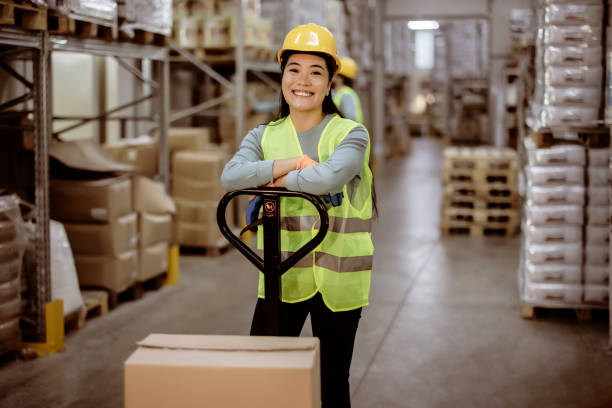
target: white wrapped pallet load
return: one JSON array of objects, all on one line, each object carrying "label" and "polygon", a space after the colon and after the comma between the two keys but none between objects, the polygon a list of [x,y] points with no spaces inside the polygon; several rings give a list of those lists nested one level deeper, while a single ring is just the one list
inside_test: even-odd
[{"label": "white wrapped pallet load", "polygon": [[586,209],[587,224],[594,225],[608,225],[609,215],[609,206],[601,206],[589,205]]},{"label": "white wrapped pallet load", "polygon": [[534,244],[526,243],[526,261],[535,264],[559,263],[579,265],[582,263],[582,243],[540,244]]},{"label": "white wrapped pallet load", "polygon": [[590,186],[608,186],[609,176],[607,167],[588,167],[588,182]]},{"label": "white wrapped pallet load", "polygon": [[582,225],[584,220],[583,206],[577,205],[558,205],[540,206],[527,203],[526,208],[526,213],[529,220],[534,224],[543,224],[556,223]]},{"label": "white wrapped pallet load", "polygon": [[577,1],[572,4],[552,4],[547,6],[545,10],[545,23],[549,24],[592,25],[602,25],[603,4],[580,4]]},{"label": "white wrapped pallet load", "polygon": [[527,199],[537,205],[550,205],[563,204],[584,205],[585,201],[585,187],[576,185],[546,186],[536,186],[530,185],[527,191]]},{"label": "white wrapped pallet load", "polygon": [[573,106],[596,107],[600,107],[601,91],[600,87],[566,87],[546,86],[544,92],[543,99],[543,103],[547,105],[564,106],[569,105]]},{"label": "white wrapped pallet load", "polygon": [[554,166],[565,165],[585,166],[586,160],[585,150],[583,146],[577,145],[555,145],[548,148],[534,148],[528,150],[528,156],[529,164],[539,166],[546,166],[550,165]]},{"label": "white wrapped pallet load", "polygon": [[582,185],[584,184],[584,168],[577,166],[556,166],[552,167],[538,166],[528,166],[527,171],[529,180],[532,185],[536,186],[557,185],[561,184]]},{"label": "white wrapped pallet load", "polygon": [[609,161],[610,157],[610,148],[590,148],[588,151],[589,167],[603,167],[608,168]]},{"label": "white wrapped pallet load", "polygon": [[608,265],[609,261],[609,244],[596,245],[598,244],[587,244],[585,247],[585,264],[590,265]]},{"label": "white wrapped pallet load", "polygon": [[603,284],[607,284],[609,281],[609,269],[608,265],[593,265],[586,264],[584,267],[585,283]]},{"label": "white wrapped pallet load", "polygon": [[81,19],[91,20],[96,23],[109,24],[116,24],[118,13],[117,4],[117,0],[55,0],[55,8],[62,13]]},{"label": "white wrapped pallet load", "polygon": [[579,304],[582,302],[583,290],[583,286],[579,284],[551,283],[534,283],[526,282],[525,287],[523,300],[539,304],[557,304],[561,303],[566,304]]},{"label": "white wrapped pallet load", "polygon": [[537,117],[537,122],[540,126],[549,127],[566,127],[589,126],[594,126],[598,123],[599,108],[589,107],[585,107],[565,106],[561,107],[557,106],[544,106],[534,107]]},{"label": "white wrapped pallet load", "polygon": [[527,263],[525,266],[526,277],[529,282],[536,283],[549,283],[553,282],[562,283],[570,283],[579,284],[581,281],[581,265],[552,264],[536,265],[538,264]]},{"label": "white wrapped pallet load", "polygon": [[64,316],[79,311],[84,311],[85,308],[79,287],[78,277],[70,244],[67,237],[64,227],[61,223],[52,220],[50,221],[51,285],[52,300],[63,299]]},{"label": "white wrapped pallet load", "polygon": [[576,86],[601,87],[602,79],[602,67],[584,66],[573,67],[553,66],[547,66],[544,75],[544,84],[547,86]]},{"label": "white wrapped pallet load", "polygon": [[543,31],[543,43],[546,45],[569,46],[601,46],[602,30],[601,26],[580,25],[576,26],[569,26],[551,25],[545,27]]},{"label": "white wrapped pallet load", "polygon": [[559,243],[581,243],[583,234],[581,226],[575,225],[560,224],[558,225],[528,225],[526,227],[526,238],[528,243],[536,244]]},{"label": "white wrapped pallet load", "polygon": [[588,185],[588,204],[591,205],[603,206],[608,204],[608,200],[609,190],[607,186],[595,185]]},{"label": "white wrapped pallet load", "polygon": [[609,301],[609,289],[608,285],[603,285],[589,284],[584,286],[584,299],[585,303],[601,304],[607,306]]},{"label": "white wrapped pallet load", "polygon": [[602,51],[600,46],[594,48],[571,46],[549,46],[545,48],[543,56],[545,65],[568,66],[572,67],[585,66],[594,67],[601,66]]},{"label": "white wrapped pallet load", "polygon": [[593,244],[600,245],[607,245],[609,242],[609,227],[606,225],[586,225],[586,244],[589,245]]}]

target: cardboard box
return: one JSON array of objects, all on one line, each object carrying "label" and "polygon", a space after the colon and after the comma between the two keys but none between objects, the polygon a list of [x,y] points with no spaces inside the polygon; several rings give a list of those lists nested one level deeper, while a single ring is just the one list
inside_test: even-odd
[{"label": "cardboard box", "polygon": [[200,202],[205,201],[213,201],[217,202],[223,196],[224,192],[220,184],[220,180],[212,181],[202,181],[202,182],[192,179],[177,177],[173,177],[172,182],[172,195],[175,200],[180,199]]},{"label": "cardboard box", "polygon": [[182,245],[200,247],[215,247],[219,246],[218,241],[222,239],[227,242],[221,233],[216,222],[203,224],[180,221],[175,224],[175,238],[178,244]]},{"label": "cardboard box", "polygon": [[109,223],[120,217],[133,212],[132,201],[132,186],[130,178],[120,177],[82,181],[72,180],[51,180],[50,187],[50,197],[51,217],[59,221],[78,222],[92,222]]},{"label": "cardboard box", "polygon": [[80,286],[85,286],[100,287],[112,290],[118,292],[122,292],[137,281],[139,268],[137,250],[131,250],[123,253],[117,257],[105,256],[75,256],[74,259],[77,271]]},{"label": "cardboard box", "polygon": [[320,407],[320,369],[319,342],[317,338],[301,337],[224,336],[152,334],[147,337],[124,363],[125,383],[125,408],[179,407],[183,408],[208,407],[238,408],[251,407],[281,408],[311,408]]},{"label": "cardboard box", "polygon": [[64,225],[72,250],[75,255],[110,255],[117,256],[126,251],[137,248],[139,239],[137,219],[137,214],[133,213],[121,217],[109,224],[74,224],[68,223]]},{"label": "cardboard box", "polygon": [[102,146],[103,150],[119,162],[125,163],[133,166],[141,173],[148,176],[155,176],[158,171],[158,146],[157,141],[149,137],[144,138],[140,138],[111,145],[106,145]]},{"label": "cardboard box", "polygon": [[[201,202],[178,199],[176,200],[177,210],[177,219],[184,222],[217,226],[217,221],[216,215],[217,213],[218,201],[211,201]],[[234,207],[234,200],[228,204],[226,211],[226,218],[228,221],[228,225],[233,225],[230,221],[233,217]]]},{"label": "cardboard box", "polygon": [[168,214],[160,214],[140,213],[139,216],[140,246],[141,248],[150,246],[162,242],[168,243],[172,238],[172,216]]},{"label": "cardboard box", "polygon": [[173,177],[193,179],[204,182],[213,182],[220,183],[221,174],[228,158],[223,151],[219,150],[217,151],[182,151],[175,153],[172,157],[172,169]]},{"label": "cardboard box", "polygon": [[134,205],[134,210],[137,212],[143,212],[157,214],[173,214],[177,211],[173,200],[166,192],[165,186],[161,183],[142,176],[134,176],[132,181],[133,185],[133,189],[132,193]]},{"label": "cardboard box", "polygon": [[140,263],[138,281],[145,281],[167,271],[168,267],[168,242],[162,242],[151,246],[141,248],[139,259]]},{"label": "cardboard box", "polygon": [[177,151],[189,150],[198,151],[207,149],[211,139],[210,132],[211,134],[211,129],[206,127],[175,127],[169,129],[168,138],[169,150],[171,154]]}]

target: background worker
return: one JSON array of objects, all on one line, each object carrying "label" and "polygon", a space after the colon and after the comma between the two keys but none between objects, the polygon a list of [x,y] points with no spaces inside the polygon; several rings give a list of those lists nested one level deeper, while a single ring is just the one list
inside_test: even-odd
[{"label": "background worker", "polygon": [[[371,188],[372,174],[368,165],[370,144],[368,132],[362,125],[340,116],[330,94],[332,77],[340,66],[334,36],[325,28],[312,23],[292,28],[277,56],[281,66],[282,82],[278,120],[251,130],[244,138],[238,151],[225,167],[222,176],[222,185],[227,191],[257,187],[273,182],[275,186],[318,195],[330,195],[332,205],[328,210],[330,222],[329,230],[321,245],[282,276],[281,336],[299,336],[306,319],[310,313],[313,335],[320,339],[322,400],[324,408],[350,407],[349,373],[355,337],[362,308],[368,304],[373,253],[371,222],[373,203]],[[317,212],[312,204],[297,198],[281,198],[281,253],[294,252],[313,237]],[[260,272],[259,293],[251,328],[251,335],[264,335],[268,318],[263,306],[264,281]],[[247,213],[247,224],[257,218],[259,207],[250,204]],[[260,230],[258,247],[262,248],[262,235]]]},{"label": "background worker", "polygon": [[333,101],[343,115],[345,117],[363,124],[363,117],[361,105],[359,97],[353,88],[353,81],[356,77],[357,73],[357,66],[354,60],[349,57],[341,57],[341,67],[333,80]]}]

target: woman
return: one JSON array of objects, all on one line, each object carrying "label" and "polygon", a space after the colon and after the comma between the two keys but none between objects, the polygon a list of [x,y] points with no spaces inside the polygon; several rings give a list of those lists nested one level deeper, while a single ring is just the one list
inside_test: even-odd
[{"label": "woman", "polygon": [[[251,130],[243,140],[238,151],[225,167],[222,176],[223,187],[228,191],[265,185],[273,182],[275,186],[318,195],[333,195],[332,205],[328,210],[330,225],[328,233],[319,247],[282,276],[281,335],[299,336],[306,318],[310,312],[313,335],[320,338],[322,395],[323,407],[350,407],[349,372],[355,336],[362,307],[368,304],[373,251],[371,236],[372,197],[371,190],[372,175],[368,163],[370,150],[369,137],[364,127],[339,115],[330,95],[331,81],[340,66],[334,36],[325,28],[311,23],[293,28],[287,35],[278,56],[282,72],[281,101],[278,120]],[[316,234],[313,223],[317,213],[311,203],[299,198],[282,198],[281,203],[281,250],[284,255],[296,251]],[[263,308],[264,280],[260,273],[259,293],[251,328],[251,335],[264,335],[267,318]],[[264,243],[259,233],[259,248]]]}]

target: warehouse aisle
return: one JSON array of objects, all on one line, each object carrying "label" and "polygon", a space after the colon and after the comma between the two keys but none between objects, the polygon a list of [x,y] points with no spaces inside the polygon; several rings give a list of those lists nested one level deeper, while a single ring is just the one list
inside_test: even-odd
[{"label": "warehouse aisle", "polygon": [[[371,304],[364,312],[357,337],[351,381],[354,408],[447,407],[612,406],[612,358],[606,354],[608,321],[578,322],[570,315],[557,314],[534,321],[525,321],[519,315],[516,282],[519,238],[472,239],[463,237],[440,237],[438,230],[441,144],[431,139],[416,139],[411,157],[388,162],[376,177],[380,216],[373,233],[376,248]],[[148,293],[142,300],[123,304],[104,317],[91,320],[83,329],[68,336],[66,352],[29,362],[17,361],[0,366],[0,407],[121,407],[123,403],[123,362],[135,348],[135,343],[151,332],[226,334],[247,334],[255,300],[257,273],[235,250],[219,258],[181,256],[181,284]]]}]

